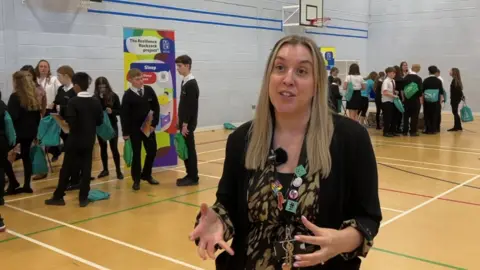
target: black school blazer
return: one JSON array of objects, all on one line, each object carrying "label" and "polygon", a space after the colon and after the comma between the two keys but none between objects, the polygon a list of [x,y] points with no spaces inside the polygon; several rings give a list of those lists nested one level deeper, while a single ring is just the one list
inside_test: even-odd
[{"label": "black school blazer", "polygon": [[[325,228],[340,229],[344,221],[354,219],[358,225],[358,229],[366,239],[372,241],[377,234],[382,216],[378,193],[378,178],[376,160],[370,138],[366,129],[356,122],[341,115],[333,115],[334,132],[330,148],[332,167],[329,177],[325,179],[321,179],[319,196],[321,205],[324,206],[316,218],[316,225]],[[247,171],[244,165],[244,157],[247,147],[249,130],[253,122],[247,122],[239,127],[228,137],[223,172],[216,195],[217,199],[227,210],[234,227],[235,234],[231,245],[236,255],[231,256],[225,251],[216,258],[216,269],[243,270],[244,266],[249,228],[247,198],[248,179],[253,171]],[[326,264],[308,269],[340,269],[344,270],[359,269],[361,261],[359,257],[355,256],[347,261],[340,255],[326,262]]]}]

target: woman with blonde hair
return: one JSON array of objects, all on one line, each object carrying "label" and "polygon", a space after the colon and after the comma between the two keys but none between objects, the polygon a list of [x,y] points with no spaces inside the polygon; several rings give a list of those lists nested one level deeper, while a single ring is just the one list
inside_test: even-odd
[{"label": "woman with blonde hair", "polygon": [[[215,258],[214,252],[218,247],[226,250],[216,260],[216,269],[296,269],[300,267],[313,267],[310,269],[360,269],[360,256],[365,256],[372,245],[382,218],[379,202],[376,160],[368,132],[357,122],[329,111],[327,95],[327,81],[323,59],[314,41],[307,37],[292,35],[283,38],[276,43],[269,56],[259,97],[255,118],[236,129],[228,138],[223,173],[219,183],[216,202],[210,207],[202,203],[195,227],[189,238],[198,244],[198,253],[201,258]],[[233,238],[232,246],[226,243]]]},{"label": "woman with blonde hair", "polygon": [[[28,72],[18,71],[13,74],[13,84],[14,90],[9,99],[8,104],[8,111],[13,121],[17,137],[17,144],[20,144],[20,154],[23,162],[24,172],[24,184],[22,189],[15,189],[15,193],[25,192],[26,193],[34,193],[30,186],[32,171],[32,161],[30,157],[30,150],[32,143],[36,137],[41,116],[41,105],[38,100],[36,94],[36,88],[32,80],[27,76],[29,76]],[[13,188],[19,187],[18,181],[17,183],[10,183],[9,189],[13,191]]]}]

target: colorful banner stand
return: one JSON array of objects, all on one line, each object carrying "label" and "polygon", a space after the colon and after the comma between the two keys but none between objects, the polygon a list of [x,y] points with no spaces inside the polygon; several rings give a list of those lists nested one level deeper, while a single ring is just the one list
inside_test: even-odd
[{"label": "colorful banner stand", "polygon": [[[177,154],[174,144],[174,138],[177,131],[176,125],[177,121],[176,78],[175,49],[175,31],[167,30],[139,29],[133,28],[124,28],[124,77],[125,89],[129,89],[130,85],[127,79],[127,73],[132,68],[138,68],[143,72],[145,85],[149,85],[154,89],[160,104],[160,122],[156,129],[157,153],[153,167],[177,166],[178,162]],[[142,165],[146,155],[145,150],[142,146]]]},{"label": "colorful banner stand", "polygon": [[331,70],[335,65],[336,53],[336,48],[334,47],[321,47],[320,50],[325,61],[325,63],[327,70]]}]

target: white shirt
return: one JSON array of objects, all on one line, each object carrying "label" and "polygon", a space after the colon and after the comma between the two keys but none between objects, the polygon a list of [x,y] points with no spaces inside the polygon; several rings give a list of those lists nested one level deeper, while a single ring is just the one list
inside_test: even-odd
[{"label": "white shirt", "polygon": [[195,79],[192,73],[191,73],[186,76],[184,78],[182,82],[182,86],[187,82],[190,80],[191,80]]},{"label": "white shirt", "polygon": [[355,90],[361,90],[362,88],[362,84],[365,84],[365,82],[362,76],[360,75],[348,75],[345,80],[346,83],[352,82],[353,88]]},{"label": "white shirt", "polygon": [[141,89],[131,86],[130,89],[138,95],[140,95],[139,91],[141,90],[142,91],[142,95],[145,95],[144,89],[142,87]]},{"label": "white shirt", "polygon": [[394,98],[393,97],[384,95],[383,92],[386,91],[391,94],[393,95],[394,93],[394,80],[388,77],[383,81],[382,86],[382,103],[387,102],[393,102]]},{"label": "white shirt", "polygon": [[41,87],[45,90],[46,94],[47,104],[48,105],[53,103],[57,94],[57,92],[61,84],[57,78],[56,76],[51,76],[48,78],[40,79],[39,77],[38,80],[37,80]]}]

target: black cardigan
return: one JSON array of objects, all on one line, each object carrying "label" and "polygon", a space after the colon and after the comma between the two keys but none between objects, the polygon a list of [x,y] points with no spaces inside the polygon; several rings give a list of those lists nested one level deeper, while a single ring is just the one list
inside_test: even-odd
[{"label": "black cardigan", "polygon": [[[334,125],[334,132],[330,148],[332,163],[332,169],[328,179],[321,179],[320,198],[319,202],[325,206],[320,212],[316,219],[316,225],[325,228],[340,229],[345,221],[354,219],[357,224],[357,228],[365,238],[365,243],[373,241],[378,232],[382,215],[380,207],[378,192],[378,178],[376,160],[370,138],[367,130],[356,122],[339,115],[333,115]],[[216,203],[223,204],[234,227],[234,235],[232,245],[235,255],[231,257],[226,251],[219,255],[216,260],[217,269],[239,270],[244,269],[245,255],[249,230],[247,198],[248,178],[252,172],[243,167],[249,132],[252,122],[248,122],[237,128],[229,137],[227,141],[223,173],[218,186]],[[357,254],[351,260],[345,260],[339,255],[324,264],[309,269],[340,269],[344,270],[359,269],[361,261]]]}]

